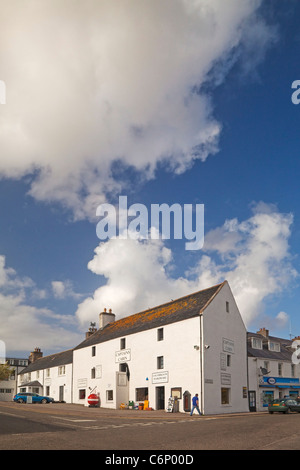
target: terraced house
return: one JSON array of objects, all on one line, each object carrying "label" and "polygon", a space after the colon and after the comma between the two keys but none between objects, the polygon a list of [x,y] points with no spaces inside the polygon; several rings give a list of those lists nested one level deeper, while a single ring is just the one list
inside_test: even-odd
[{"label": "terraced house", "polygon": [[72,350],[38,359],[32,363],[23,371],[20,389],[33,391],[33,387],[41,393],[52,396],[56,400],[64,399],[64,401],[87,405],[87,398],[92,391],[100,396],[100,406],[110,408],[119,408],[122,404],[147,402],[152,409],[166,409],[170,396],[174,401],[178,410],[183,412],[191,410],[191,398],[197,392],[199,396],[201,410],[206,414],[248,411],[247,374],[246,329],[227,281],[217,285],[153,308],[120,319],[110,310],[104,309],[99,316],[99,327],[93,323],[84,341]]},{"label": "terraced house", "polygon": [[262,328],[256,333],[248,333],[247,345],[248,353],[249,394],[249,399],[250,411],[262,411],[266,409],[270,400],[283,398],[286,396],[297,398],[300,394],[300,375],[299,365],[293,361],[293,356],[295,349],[293,346],[294,340],[299,340],[299,337],[289,340],[271,336],[266,328]]},{"label": "terraced house", "polygon": [[36,348],[29,356],[30,364],[19,374],[18,385],[18,392],[31,392],[54,397],[54,401],[63,401],[71,403],[72,401],[72,383],[73,361],[73,351],[69,350],[43,357],[43,354],[40,348]]}]

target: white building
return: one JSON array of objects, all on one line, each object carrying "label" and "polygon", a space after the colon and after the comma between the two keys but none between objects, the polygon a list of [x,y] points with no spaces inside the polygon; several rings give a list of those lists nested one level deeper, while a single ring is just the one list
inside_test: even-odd
[{"label": "white building", "polygon": [[119,408],[122,403],[149,401],[149,407],[156,409],[166,409],[169,397],[177,397],[179,411],[189,411],[191,407],[191,399],[195,392],[199,394],[201,410],[206,414],[248,411],[246,330],[227,281],[218,285],[156,307],[116,321],[113,313],[105,311],[100,314],[100,328],[89,336],[73,350],[73,402],[87,405],[87,396],[93,391],[99,394],[101,407]]},{"label": "white building", "polygon": [[8,378],[4,380],[0,380],[0,401],[11,401],[17,392],[17,385],[18,375],[28,364],[28,359],[7,357],[5,361],[12,370],[12,372]]},{"label": "white building", "polygon": [[293,342],[296,338],[289,340],[271,336],[269,334],[269,330],[262,328],[256,333],[248,333],[248,339],[247,343],[248,355],[249,393],[249,403],[251,411],[262,411],[267,409],[269,401],[286,396],[297,397],[300,393],[300,375],[299,366],[292,361],[292,356],[295,351],[292,347]]},{"label": "white building", "polygon": [[32,392],[53,397],[55,401],[64,401],[72,404],[72,386],[73,354],[72,350],[68,350],[43,357],[43,354],[38,347],[31,353],[30,357],[31,363],[19,374],[18,381],[18,392]]}]

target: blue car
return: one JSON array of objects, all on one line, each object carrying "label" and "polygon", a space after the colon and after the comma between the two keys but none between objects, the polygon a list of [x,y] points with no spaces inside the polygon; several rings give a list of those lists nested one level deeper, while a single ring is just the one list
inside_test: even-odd
[{"label": "blue car", "polygon": [[[21,393],[16,394],[13,399],[14,402],[22,403],[26,403],[31,401],[33,403],[42,403],[42,404],[55,402],[54,401],[54,399],[50,397],[44,396],[42,396],[36,393],[25,392],[21,392]],[[28,400],[26,398],[30,397]]]}]

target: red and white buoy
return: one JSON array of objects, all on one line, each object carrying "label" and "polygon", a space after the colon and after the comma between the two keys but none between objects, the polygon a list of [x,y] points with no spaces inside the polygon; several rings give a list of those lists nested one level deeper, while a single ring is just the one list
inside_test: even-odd
[{"label": "red and white buoy", "polygon": [[94,407],[99,405],[99,396],[97,394],[93,393],[91,393],[88,397],[88,402],[89,406],[94,406]]}]

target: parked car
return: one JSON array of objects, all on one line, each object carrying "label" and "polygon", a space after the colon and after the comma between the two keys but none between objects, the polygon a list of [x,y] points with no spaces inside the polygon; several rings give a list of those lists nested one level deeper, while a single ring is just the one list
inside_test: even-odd
[{"label": "parked car", "polygon": [[284,398],[286,399],[281,399],[273,400],[273,401],[269,403],[268,408],[269,413],[271,414],[275,412],[277,412],[288,413],[292,411],[300,413],[300,403],[298,403],[295,399],[289,398]]},{"label": "parked car", "polygon": [[[14,402],[23,403],[27,403],[27,398],[31,396],[32,403],[44,403],[42,404],[54,402],[54,399],[50,397],[46,396],[42,396],[36,393],[25,392],[21,392],[21,393],[16,394],[13,399]],[[28,402],[30,401],[29,399]]]}]

